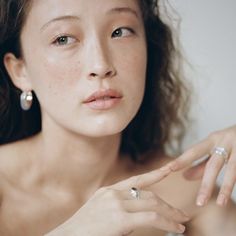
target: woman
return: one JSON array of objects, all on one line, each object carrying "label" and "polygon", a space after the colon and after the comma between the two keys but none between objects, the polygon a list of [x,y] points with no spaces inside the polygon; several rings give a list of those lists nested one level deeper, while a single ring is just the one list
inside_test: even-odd
[{"label": "woman", "polygon": [[165,155],[165,145],[180,138],[183,133],[184,116],[186,109],[187,92],[174,67],[175,51],[170,30],[159,18],[157,1],[111,0],[51,0],[27,1],[1,0],[1,68],[2,72],[1,87],[1,143],[7,143],[0,148],[1,168],[1,214],[0,229],[1,235],[119,235],[165,235],[164,231],[179,233],[184,232],[186,223],[188,235],[222,235],[222,229],[211,228],[206,220],[210,216],[213,223],[225,223],[225,213],[229,221],[223,232],[227,235],[232,235],[235,230],[235,206],[230,201],[227,208],[218,209],[211,201],[205,208],[198,209],[194,203],[194,197],[200,182],[191,183],[184,180],[180,172],[172,173],[169,167],[160,168],[172,159]]}]

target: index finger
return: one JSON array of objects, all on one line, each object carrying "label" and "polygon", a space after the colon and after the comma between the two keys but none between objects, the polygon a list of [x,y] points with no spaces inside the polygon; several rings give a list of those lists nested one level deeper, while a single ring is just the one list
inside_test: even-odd
[{"label": "index finger", "polygon": [[125,180],[123,180],[111,186],[119,190],[126,190],[132,187],[143,188],[151,185],[161,180],[171,173],[171,169],[170,168],[166,166],[156,170],[143,174],[135,176],[133,176]]},{"label": "index finger", "polygon": [[212,142],[208,139],[206,139],[204,140],[187,150],[175,160],[170,162],[165,166],[168,166],[173,171],[177,171],[189,166],[195,161],[210,155],[212,144]]}]

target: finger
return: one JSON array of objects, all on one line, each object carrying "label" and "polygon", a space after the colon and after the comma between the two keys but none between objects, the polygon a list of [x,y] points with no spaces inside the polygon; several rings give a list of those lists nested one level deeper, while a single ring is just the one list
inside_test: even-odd
[{"label": "finger", "polygon": [[142,226],[150,226],[154,227],[158,229],[161,229],[165,231],[176,233],[183,233],[185,230],[185,226],[181,224],[177,223],[162,216],[153,211],[149,211],[145,212],[140,212],[132,213],[128,213],[128,217],[127,217],[134,228],[136,228]]},{"label": "finger", "polygon": [[151,199],[142,199],[134,200],[136,199],[128,200],[123,200],[122,204],[124,208],[127,212],[133,212],[150,211],[154,211],[159,214],[176,222],[181,223],[189,221],[190,218],[182,211],[178,209],[171,206],[159,198],[153,198]]},{"label": "finger", "polygon": [[207,162],[204,174],[199,192],[197,198],[197,202],[196,202],[198,206],[202,206],[206,204],[212,194],[213,190],[215,186],[217,177],[220,171],[224,164],[224,158],[221,156],[217,154],[213,154],[211,158]]},{"label": "finger", "polygon": [[225,206],[230,198],[234,187],[236,182],[236,152],[232,152],[226,167],[224,179],[222,185],[220,189],[220,192],[217,199],[217,204],[221,206]]},{"label": "finger", "polygon": [[172,169],[172,171],[177,171],[182,169],[190,165],[195,161],[201,158],[204,158],[209,155],[210,151],[211,151],[209,147],[212,147],[213,145],[212,141],[210,139],[206,139],[193,146],[187,150],[181,155],[177,158],[171,162],[166,165]]},{"label": "finger", "polygon": [[126,190],[132,188],[130,187],[135,187],[140,189],[151,185],[157,182],[158,182],[167,176],[171,173],[171,169],[168,167],[164,167],[147,173],[131,177],[125,180],[119,182],[111,186],[112,187],[118,190]]}]

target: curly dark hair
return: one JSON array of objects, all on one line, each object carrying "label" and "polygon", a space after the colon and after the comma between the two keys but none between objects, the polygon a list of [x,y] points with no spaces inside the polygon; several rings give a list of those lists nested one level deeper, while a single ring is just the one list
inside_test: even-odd
[{"label": "curly dark hair", "polygon": [[[176,68],[176,60],[180,60],[179,53],[175,45],[171,29],[161,18],[160,13],[159,0],[139,0],[141,11],[142,9],[147,41],[148,59],[146,79],[146,88],[143,101],[137,115],[123,132],[120,150],[121,152],[130,154],[134,160],[138,160],[141,155],[151,150],[165,150],[166,145],[176,141],[179,145],[185,132],[185,125],[188,117],[189,101],[189,93],[186,84],[180,75],[178,65]],[[13,85],[8,75],[3,63],[3,58],[5,53],[10,52],[14,53],[19,59],[22,55],[20,41],[20,34],[32,1],[26,0],[0,0],[0,144],[11,142],[17,140],[33,135],[41,130],[41,121],[40,106],[34,93],[34,102],[30,111],[22,111],[19,105],[19,95],[21,91]]]}]

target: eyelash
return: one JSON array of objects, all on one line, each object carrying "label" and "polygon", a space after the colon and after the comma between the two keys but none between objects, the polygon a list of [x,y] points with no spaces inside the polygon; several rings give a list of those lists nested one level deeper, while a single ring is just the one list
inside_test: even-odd
[{"label": "eyelash", "polygon": [[[77,41],[75,37],[68,35],[62,35],[60,36],[59,36],[54,40],[52,44],[56,45],[57,46],[64,46],[72,44]],[[134,30],[128,27],[121,27],[116,29],[112,32],[112,33],[111,37],[114,38],[124,37],[128,37],[133,34],[135,33]],[[128,35],[123,36],[115,35],[115,33],[122,33],[122,29],[124,32],[124,30],[129,31]],[[64,42],[67,41],[65,42],[67,43],[63,43],[63,41],[61,45],[59,41],[60,39],[64,39]],[[73,42],[68,43],[68,39],[72,39]]]},{"label": "eyelash", "polygon": [[[115,29],[112,34],[112,38],[113,37],[115,32],[123,30],[126,30],[130,32],[128,33],[132,35],[133,34],[135,33],[134,30],[128,27],[122,27]],[[129,35],[127,36],[123,36],[123,37],[126,37],[131,36]],[[121,38],[122,36],[120,36]]]},{"label": "eyelash", "polygon": [[[74,43],[76,41],[77,41],[75,38],[75,37],[67,35],[60,35],[62,36],[58,36],[53,42],[53,44],[55,44],[57,46],[64,46]],[[63,38],[68,41],[68,39],[72,39],[74,42],[71,43],[61,44],[60,44],[59,40],[62,39],[63,39]]]}]

